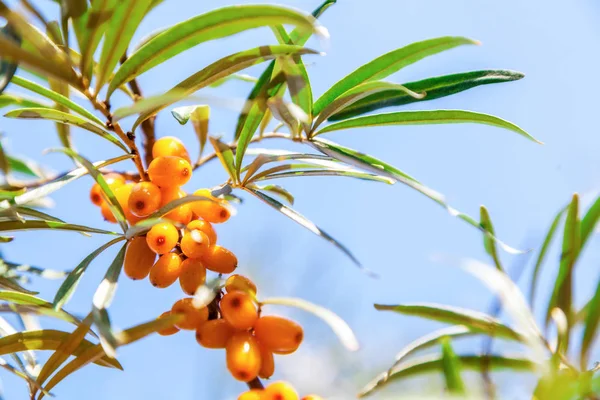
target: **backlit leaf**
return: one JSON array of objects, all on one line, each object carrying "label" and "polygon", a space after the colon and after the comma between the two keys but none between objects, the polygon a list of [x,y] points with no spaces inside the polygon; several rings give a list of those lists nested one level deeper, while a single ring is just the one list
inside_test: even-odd
[{"label": "backlit leaf", "polygon": [[59,230],[83,232],[115,235],[116,233],[100,229],[80,225],[56,222],[54,221],[32,220],[27,220],[23,222],[17,221],[0,221],[0,231],[34,230],[46,229]]},{"label": "backlit leaf", "polygon": [[461,375],[461,368],[462,370],[460,359],[453,350],[450,340],[446,337],[441,340],[442,350],[442,367],[445,379],[446,389],[450,395],[464,395],[466,392],[465,384]]},{"label": "backlit leaf", "polygon": [[233,153],[229,146],[218,139],[217,138],[209,137],[209,139],[218,157],[230,178],[234,183],[238,181]]},{"label": "backlit leaf", "polygon": [[[17,64],[12,62],[8,60],[3,60],[0,56],[0,95],[10,82],[14,75],[17,69]],[[0,36],[3,36],[8,39],[14,41],[16,45],[20,45],[21,41],[20,37],[9,24],[7,24],[0,29]]]}]

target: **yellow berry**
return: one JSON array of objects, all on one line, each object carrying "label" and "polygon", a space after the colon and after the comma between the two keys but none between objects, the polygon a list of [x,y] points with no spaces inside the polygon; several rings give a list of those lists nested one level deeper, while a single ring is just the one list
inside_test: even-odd
[{"label": "yellow berry", "polygon": [[142,236],[139,236],[134,238],[128,243],[124,260],[124,273],[130,278],[135,280],[144,279],[149,273],[155,261],[156,255],[147,245],[146,238]]},{"label": "yellow berry", "polygon": [[252,298],[247,293],[240,291],[232,291],[223,296],[220,302],[221,313],[224,319],[230,324],[237,329],[244,330],[250,329],[254,325],[258,318],[258,310]]},{"label": "yellow berry", "polygon": [[197,289],[202,285],[203,285],[206,279],[206,269],[199,259],[188,258],[182,262],[180,275],[179,278],[179,282],[183,292],[189,295],[194,295]]},{"label": "yellow berry", "polygon": [[285,382],[274,382],[265,388],[262,395],[261,400],[298,400],[298,395],[294,388],[289,384]]},{"label": "yellow berry", "polygon": [[208,309],[205,307],[198,309],[194,307],[192,298],[185,298],[177,301],[173,306],[171,310],[172,314],[183,314],[184,316],[183,320],[176,324],[180,329],[189,330],[198,330],[208,319]]},{"label": "yellow berry", "polygon": [[210,199],[213,201],[205,200],[198,201],[191,203],[192,210],[195,215],[211,223],[222,223],[227,221],[230,217],[230,211],[223,205],[225,202],[213,196],[209,189],[200,189],[194,192],[194,196],[202,196]]},{"label": "yellow berry", "polygon": [[223,319],[217,319],[204,322],[196,331],[196,340],[203,347],[216,349],[219,348],[225,348],[229,340],[236,331],[228,322]]},{"label": "yellow berry", "polygon": [[[162,336],[166,336],[175,334],[175,333],[179,332],[179,328],[178,328],[174,325],[167,327],[157,331],[158,334]],[[171,315],[171,311],[168,311],[163,313],[158,317],[160,318],[167,317]]]},{"label": "yellow berry", "polygon": [[189,162],[180,157],[172,156],[160,156],[153,160],[148,167],[148,176],[152,182],[161,187],[179,187],[188,182],[192,175],[192,168]]},{"label": "yellow berry", "polygon": [[201,260],[206,268],[212,271],[224,274],[232,273],[237,267],[237,257],[230,251],[218,245],[214,245],[209,248],[206,253],[202,255]]},{"label": "yellow berry", "polygon": [[[192,217],[192,213],[191,208],[189,202],[176,208],[162,217],[183,224],[187,224],[191,221]],[[185,197],[186,193],[182,189],[178,187],[168,187],[164,188],[161,188],[161,192],[162,200],[161,207],[162,207],[168,204],[172,201]]]},{"label": "yellow berry", "polygon": [[217,243],[217,235],[212,225],[208,221],[200,220],[194,220],[188,223],[186,228],[190,231],[195,230],[199,230],[205,233],[209,237],[210,241],[213,245]]},{"label": "yellow berry", "polygon": [[233,274],[227,278],[225,284],[225,288],[228,293],[232,291],[237,290],[249,293],[256,295],[257,291],[256,285],[248,278],[244,276],[236,274]]},{"label": "yellow berry", "polygon": [[165,254],[171,251],[176,245],[179,239],[179,233],[175,226],[167,221],[163,223],[159,223],[151,227],[147,234],[146,238],[148,246],[157,254]]},{"label": "yellow berry", "polygon": [[149,279],[152,285],[159,288],[166,288],[175,282],[178,278],[180,274],[182,261],[180,255],[173,253],[168,253],[159,257],[157,261],[150,270]]},{"label": "yellow berry", "polygon": [[207,235],[201,231],[195,230],[190,232],[185,232],[180,242],[180,247],[182,252],[188,257],[195,258],[199,258],[208,252],[211,244],[209,239]]},{"label": "yellow berry", "polygon": [[243,393],[238,396],[237,400],[261,400],[261,396],[263,392],[263,390],[259,389],[252,389]]},{"label": "yellow berry", "polygon": [[226,348],[226,357],[227,367],[233,377],[238,380],[246,382],[250,381],[257,377],[261,365],[260,350],[258,343],[254,337],[248,332],[238,332],[231,337],[227,343]]},{"label": "yellow berry", "polygon": [[151,182],[140,182],[133,185],[128,201],[128,206],[133,214],[139,217],[144,217],[149,215],[155,211],[158,210],[161,204],[161,193],[158,186]]},{"label": "yellow berry", "polygon": [[303,330],[301,326],[293,321],[285,318],[274,316],[263,316],[258,319],[254,325],[254,330],[257,340],[269,350],[277,354],[288,354],[297,350],[303,339]]},{"label": "yellow berry", "polygon": [[153,158],[157,158],[163,156],[174,156],[179,157],[185,159],[188,163],[192,163],[191,162],[189,155],[183,143],[178,138],[170,136],[166,136],[156,140],[152,148],[152,154]]}]

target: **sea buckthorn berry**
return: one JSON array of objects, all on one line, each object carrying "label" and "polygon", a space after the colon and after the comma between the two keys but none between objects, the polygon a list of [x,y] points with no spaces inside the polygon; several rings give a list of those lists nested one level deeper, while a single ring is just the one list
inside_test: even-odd
[{"label": "sea buckthorn berry", "polygon": [[209,250],[211,244],[209,238],[204,232],[197,230],[189,232],[185,232],[180,242],[180,247],[182,252],[187,256],[193,258],[199,258]]},{"label": "sea buckthorn berry", "polygon": [[277,354],[288,354],[297,350],[303,339],[303,330],[301,326],[293,321],[285,318],[274,316],[263,316],[257,320],[254,326],[254,330],[257,340],[268,349]]},{"label": "sea buckthorn berry", "polygon": [[289,384],[285,382],[274,382],[265,388],[262,394],[261,400],[298,400],[299,396],[293,387]]},{"label": "sea buckthorn berry", "polygon": [[203,285],[206,279],[206,269],[199,259],[187,258],[182,262],[180,275],[179,278],[180,285],[184,293],[190,295],[194,295],[197,289],[202,285]]},{"label": "sea buckthorn berry", "polygon": [[[103,175],[104,178],[109,187],[114,191],[118,187],[123,185],[126,183],[124,178],[120,174],[112,173],[111,174]],[[90,199],[92,203],[98,206],[101,206],[105,199],[104,193],[98,183],[95,183],[90,191]]]},{"label": "sea buckthorn berry", "polygon": [[244,292],[250,293],[256,296],[257,290],[256,285],[248,278],[241,275],[235,274],[228,277],[225,283],[225,288],[227,292],[231,292],[237,290]]},{"label": "sea buckthorn berry", "polygon": [[230,251],[218,245],[215,245],[210,247],[206,253],[200,258],[206,268],[212,271],[224,274],[232,273],[237,267],[237,257]]},{"label": "sea buckthorn berry", "polygon": [[176,245],[179,239],[179,233],[176,227],[172,224],[168,222],[159,223],[151,227],[147,234],[146,238],[148,246],[157,254],[165,254],[171,251]]},{"label": "sea buckthorn berry", "polygon": [[230,217],[230,212],[223,204],[224,202],[213,196],[209,189],[200,189],[192,193],[196,196],[203,196],[211,199],[214,201],[204,200],[198,201],[191,203],[192,210],[195,215],[211,223],[222,223],[227,221]]},{"label": "sea buckthorn berry", "polygon": [[227,343],[236,331],[228,322],[223,319],[217,319],[213,320],[210,320],[201,325],[196,331],[196,340],[201,346],[214,349],[226,347]]},{"label": "sea buckthorn berry", "polygon": [[208,319],[208,308],[204,307],[200,309],[193,307],[193,298],[185,298],[177,301],[173,306],[171,310],[173,314],[181,313],[185,318],[176,324],[180,329],[189,330],[198,330]]},{"label": "sea buckthorn berry", "polygon": [[155,261],[156,255],[148,246],[145,237],[139,236],[134,238],[128,243],[124,260],[124,273],[130,278],[135,280],[144,279],[149,273]]},{"label": "sea buckthorn berry", "polygon": [[104,219],[109,222],[114,223],[118,222],[117,221],[116,217],[115,217],[110,208],[108,202],[104,201],[103,201],[101,205],[101,213]]},{"label": "sea buckthorn berry", "polygon": [[[191,221],[192,217],[192,213],[190,204],[188,203],[180,206],[171,211],[162,217],[183,224],[187,224]],[[165,206],[172,201],[185,197],[186,193],[178,187],[169,187],[165,188],[161,188],[161,194],[162,198],[161,207]]]},{"label": "sea buckthorn berry", "polygon": [[[175,333],[179,332],[179,327],[178,329],[175,325],[171,325],[173,326],[167,327],[157,331],[158,334],[162,336],[166,336],[175,334]],[[163,313],[158,317],[160,318],[167,317],[171,315],[171,311],[168,311]]]},{"label": "sea buckthorn berry", "polygon": [[188,182],[192,175],[192,168],[189,162],[180,157],[170,156],[160,156],[153,160],[148,167],[148,176],[152,182],[161,187],[179,187]]},{"label": "sea buckthorn berry", "polygon": [[300,400],[324,400],[321,396],[315,395],[309,395],[302,397],[302,399]]},{"label": "sea buckthorn berry", "polygon": [[210,241],[213,245],[217,243],[217,235],[212,225],[208,221],[200,220],[192,220],[186,227],[188,231],[194,230],[198,230],[203,232],[209,237]]},{"label": "sea buckthorn berry", "polygon": [[274,354],[270,351],[264,346],[259,343],[260,348],[261,360],[261,366],[259,372],[259,377],[265,379],[269,379],[273,374],[275,369],[274,358]]},{"label": "sea buckthorn berry", "polygon": [[237,332],[228,340],[226,347],[226,358],[227,368],[235,379],[246,382],[250,381],[257,377],[260,369],[261,362],[259,345],[255,338],[248,332]]},{"label": "sea buckthorn berry", "polygon": [[159,288],[166,288],[175,282],[178,278],[180,274],[182,261],[180,255],[173,253],[168,253],[159,257],[159,258],[150,270],[149,279],[152,285]]},{"label": "sea buckthorn berry", "polygon": [[261,395],[262,395],[263,390],[259,389],[252,389],[243,393],[238,396],[237,400],[260,400],[262,399]]},{"label": "sea buckthorn berry", "polygon": [[143,219],[137,216],[132,213],[128,205],[128,200],[132,191],[133,183],[128,183],[118,187],[113,191],[116,198],[124,213],[126,220],[132,224],[133,224],[138,222]]},{"label": "sea buckthorn berry", "polygon": [[237,329],[244,330],[250,329],[254,325],[258,318],[258,310],[251,296],[244,292],[240,291],[232,291],[223,296],[220,302],[221,313],[224,319],[230,324]]},{"label": "sea buckthorn berry", "polygon": [[152,154],[153,158],[157,158],[163,156],[174,156],[182,158],[191,163],[189,155],[183,143],[177,137],[168,136],[156,140],[152,148]]},{"label": "sea buckthorn berry", "polygon": [[158,210],[161,204],[161,192],[158,186],[150,182],[140,182],[133,185],[128,201],[128,206],[132,213],[137,216],[142,217],[148,216],[155,211]]}]

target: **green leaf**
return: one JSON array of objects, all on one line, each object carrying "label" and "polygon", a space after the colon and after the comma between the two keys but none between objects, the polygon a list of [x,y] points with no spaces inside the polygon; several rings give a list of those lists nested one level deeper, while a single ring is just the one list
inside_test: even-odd
[{"label": "green leaf", "polygon": [[269,304],[276,305],[281,305],[295,307],[311,313],[320,318],[329,325],[345,347],[350,351],[357,351],[359,348],[359,343],[352,330],[344,320],[330,310],[326,308],[319,306],[302,299],[296,298],[269,298],[259,302],[263,305]]},{"label": "green leaf", "polygon": [[[96,78],[96,94],[109,79],[111,74],[118,63],[120,58],[125,54],[131,40],[141,21],[150,7],[152,0],[122,0],[117,3],[108,23],[99,62],[98,72]],[[115,76],[110,84],[109,89],[108,99],[113,90],[127,82],[122,82],[112,86],[117,77]]]},{"label": "green leaf", "polygon": [[100,127],[104,126],[104,122],[88,110],[72,101],[67,97],[46,88],[36,83],[16,75],[12,82],[16,85],[36,93],[53,101],[73,111],[86,118]]},{"label": "green leaf", "polygon": [[201,43],[225,37],[250,29],[277,24],[290,24],[295,25],[303,29],[317,32],[322,30],[313,18],[291,9],[269,5],[241,5],[217,9],[195,17],[177,24],[161,32],[132,54],[116,73],[108,89],[107,98],[119,86],[127,82],[146,71],[182,52]]},{"label": "green leaf", "polygon": [[[164,94],[160,95],[143,98],[133,104],[116,109],[113,114],[113,121],[118,121],[126,117],[137,114],[143,114],[149,111],[157,109],[161,109],[169,105],[187,98],[189,94],[182,90],[173,90]],[[136,124],[132,129],[133,130],[139,125]]]},{"label": "green leaf", "polygon": [[563,214],[566,210],[566,206],[556,215],[545,237],[543,244],[541,248],[533,271],[530,285],[529,296],[529,303],[533,310],[534,306],[535,298],[539,274],[541,271],[541,267],[545,260],[547,252],[549,249],[553,238],[555,234]]},{"label": "green leaf", "polygon": [[[581,232],[579,214],[579,196],[575,193],[568,208],[563,235],[562,249],[558,274],[556,278],[552,295],[547,308],[545,322],[547,328],[552,310],[555,306],[559,308],[567,315],[569,330],[572,325],[572,298],[573,274],[575,263],[579,254],[580,246],[580,236]],[[568,350],[568,343],[566,347]]]},{"label": "green leaf", "polygon": [[56,310],[60,310],[70,299],[77,287],[85,272],[94,259],[105,250],[115,244],[125,239],[125,237],[118,237],[106,243],[91,253],[80,262],[68,275],[59,288],[53,300],[53,306]]},{"label": "green leaf", "polygon": [[404,105],[416,102],[433,100],[452,95],[482,85],[507,82],[518,80],[524,77],[523,73],[507,70],[481,70],[440,76],[403,84],[409,91],[426,94],[419,98],[403,92],[389,90],[372,94],[350,105],[328,117],[328,121],[337,121],[360,115],[387,107]]},{"label": "green leaf", "polygon": [[294,210],[286,206],[269,196],[259,191],[247,188],[242,188],[264,202],[277,210],[286,216],[315,234],[331,243],[344,253],[359,267],[372,275],[373,273],[365,269],[354,255],[343,245],[321,229],[312,222]]},{"label": "green leaf", "polygon": [[12,172],[20,173],[28,176],[33,177],[43,178],[45,174],[39,165],[32,161],[14,157],[8,155],[7,159],[9,167]]},{"label": "green leaf", "polygon": [[261,185],[252,184],[249,186],[251,189],[258,190],[268,192],[272,194],[276,195],[288,202],[291,207],[294,203],[294,196],[288,191],[284,188],[278,185],[271,184],[259,186]]},{"label": "green leaf", "polygon": [[[375,380],[362,389],[357,397],[364,397],[371,394],[391,382],[411,377],[434,372],[439,372],[443,370],[443,358],[435,355],[422,357],[406,363],[400,364],[386,380],[379,379]],[[505,370],[529,372],[535,372],[539,366],[535,362],[525,358],[509,357],[498,355],[461,355],[456,357],[463,368],[476,371],[481,371],[484,365],[491,370]]]},{"label": "green leaf", "polygon": [[315,136],[329,132],[345,129],[361,127],[379,126],[402,125],[441,124],[460,123],[475,123],[489,125],[507,129],[517,133],[537,143],[543,144],[537,140],[518,126],[500,118],[491,115],[461,110],[429,110],[425,111],[409,111],[380,114],[358,117],[338,122],[328,125],[314,133]]},{"label": "green leaf", "polygon": [[31,108],[39,108],[46,107],[48,108],[53,107],[49,104],[42,103],[35,99],[31,99],[23,97],[19,95],[4,93],[0,95],[0,108],[2,108],[14,105],[17,106]]},{"label": "green leaf", "polygon": [[85,79],[89,82],[91,80],[94,63],[93,57],[104,34],[109,25],[117,3],[116,0],[98,0],[92,2],[91,7],[88,13],[85,29],[84,37],[80,44],[81,53],[80,68]]},{"label": "green leaf", "polygon": [[335,176],[356,178],[363,180],[380,182],[390,184],[394,184],[395,180],[377,175],[361,172],[342,170],[329,169],[319,170],[303,170],[283,172],[275,172],[278,171],[299,168],[305,168],[308,166],[304,164],[288,164],[271,169],[257,175],[250,180],[252,182],[293,177]]},{"label": "green leaf", "polygon": [[302,125],[306,131],[308,129],[309,117],[300,107],[293,103],[285,101],[280,95],[269,97],[266,104],[272,116],[281,122],[290,132],[293,138],[299,138],[301,130],[300,127]]},{"label": "green leaf", "polygon": [[287,85],[293,102],[295,104],[303,111],[306,116],[306,121],[304,125],[305,132],[309,132],[312,121],[313,96],[309,78],[306,69],[302,60],[297,54],[293,56],[286,57],[281,61],[283,73],[285,73]]},{"label": "green leaf", "polygon": [[491,257],[494,262],[494,264],[499,271],[505,271],[499,259],[495,240],[491,238],[495,237],[495,233],[491,219],[488,211],[485,206],[480,206],[480,224],[484,232],[484,237],[483,241],[485,250]]},{"label": "green leaf", "polygon": [[191,106],[178,107],[172,110],[171,113],[176,120],[182,125],[184,125],[191,119],[193,127],[200,145],[197,162],[199,162],[203,153],[208,138],[208,134],[210,115],[210,106],[206,105],[195,105]]},{"label": "green leaf", "polygon": [[252,76],[245,74],[232,74],[215,82],[210,85],[209,86],[209,87],[214,88],[219,87],[228,82],[233,80],[245,82],[255,83],[259,80],[258,79]]},{"label": "green leaf", "polygon": [[360,67],[336,83],[321,96],[314,104],[314,115],[320,114],[323,109],[346,91],[364,82],[375,80],[381,80],[407,66],[427,57],[461,45],[472,44],[480,44],[477,41],[462,37],[440,37],[410,44],[410,45],[395,50],[385,54]]},{"label": "green leaf", "polygon": [[[56,330],[46,329],[39,330],[19,332],[0,338],[0,355],[33,350],[57,350],[61,345],[70,335],[70,333]],[[105,356],[94,362],[101,366],[122,369],[122,367],[118,361]],[[84,339],[70,354],[77,356],[94,345],[92,342]]]},{"label": "green leaf", "polygon": [[232,149],[226,144],[222,142],[217,138],[209,137],[209,139],[218,157],[229,176],[231,180],[235,183],[238,181],[238,177],[236,171],[235,163]]},{"label": "green leaf", "polygon": [[20,285],[13,279],[8,278],[1,276],[0,277],[0,288],[26,294],[35,295],[39,293],[40,292],[36,292],[32,291],[26,289]]},{"label": "green leaf", "polygon": [[597,333],[600,320],[600,281],[599,279],[595,293],[590,301],[584,325],[584,329],[580,351],[580,360],[582,371],[588,368],[588,362],[590,353],[593,347],[593,345],[597,337]]},{"label": "green leaf", "polygon": [[0,221],[0,231],[34,230],[46,229],[59,230],[93,233],[116,235],[116,233],[100,229],[85,226],[52,221],[36,220],[27,220],[23,222],[17,221]]},{"label": "green leaf", "polygon": [[96,134],[106,140],[114,144],[126,152],[128,152],[128,150],[117,138],[106,131],[101,127],[81,117],[56,110],[45,108],[22,108],[8,112],[4,117],[24,119],[39,119],[50,120],[61,123],[80,127]]},{"label": "green leaf", "polygon": [[[0,95],[10,82],[14,75],[17,69],[17,64],[0,58]],[[4,36],[4,37],[14,41],[16,45],[20,45],[21,41],[21,37],[14,31],[10,24],[7,24],[0,29],[0,36]]]},{"label": "green leaf", "polygon": [[406,315],[415,316],[449,324],[458,324],[466,326],[472,332],[476,332],[496,337],[519,341],[522,341],[522,335],[492,316],[479,312],[458,307],[436,304],[421,303],[421,304],[387,305],[374,304],[375,308],[380,311],[392,311]]},{"label": "green leaf", "polygon": [[47,279],[59,279],[64,278],[68,273],[63,271],[58,271],[46,268],[41,268],[25,264],[11,262],[4,260],[3,263],[2,268],[6,268],[11,271],[20,272],[30,273],[41,277]]},{"label": "green leaf", "polygon": [[580,247],[580,251],[583,249],[594,229],[597,223],[600,218],[600,197],[598,197],[588,210],[581,221]]},{"label": "green leaf", "polygon": [[[318,54],[316,51],[298,46],[288,45],[279,45],[275,46],[262,46],[236,53],[222,58],[189,77],[171,89],[167,94],[176,93],[184,95],[190,95],[195,92],[226,76],[262,62],[275,58],[282,55],[299,54]],[[175,101],[171,101],[143,112],[134,124],[134,129],[146,119],[156,114],[156,113]]]},{"label": "green leaf", "polygon": [[441,339],[442,353],[442,367],[444,375],[446,387],[449,394],[454,395],[466,395],[466,387],[461,375],[461,368],[462,370],[460,359],[453,350],[450,340],[446,337]]},{"label": "green leaf", "polygon": [[80,321],[79,321],[73,316],[63,311],[57,311],[53,309],[52,304],[33,295],[11,291],[0,291],[0,299],[9,302],[9,303],[31,307],[31,310],[43,315],[46,315],[66,321],[70,323],[78,325]]}]

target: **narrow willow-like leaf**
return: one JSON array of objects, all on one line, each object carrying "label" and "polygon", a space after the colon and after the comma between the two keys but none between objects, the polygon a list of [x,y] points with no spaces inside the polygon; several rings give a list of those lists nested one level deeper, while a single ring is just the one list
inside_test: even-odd
[{"label": "narrow willow-like leaf", "polygon": [[350,351],[357,351],[359,348],[359,343],[352,330],[344,320],[330,310],[326,308],[319,306],[302,299],[296,298],[269,298],[261,301],[262,306],[268,304],[289,306],[298,308],[311,313],[320,318],[329,325],[338,337],[343,345]]},{"label": "narrow willow-like leaf", "polygon": [[230,81],[239,81],[244,82],[255,83],[259,80],[258,79],[252,76],[245,74],[233,74],[229,76],[216,81],[210,85],[208,85],[212,88],[214,88],[219,87],[226,83]]},{"label": "narrow willow-like leaf", "polygon": [[210,112],[210,106],[206,105],[196,105],[194,106],[189,106],[176,108],[171,111],[172,115],[177,119],[180,124],[184,125],[191,119],[193,127],[199,142],[199,151],[197,160],[197,164],[201,158],[208,139]]},{"label": "narrow willow-like leaf", "polygon": [[[184,80],[170,90],[166,95],[174,93],[185,95],[190,95],[202,88],[206,87],[217,80],[236,72],[257,64],[277,57],[277,56],[294,54],[319,54],[315,51],[298,46],[288,45],[279,45],[275,46],[262,46],[233,54],[220,59]],[[172,101],[157,106],[141,114],[137,121],[133,124],[135,129],[143,121],[174,102]]]},{"label": "narrow willow-like leaf", "polygon": [[458,324],[466,326],[472,332],[477,332],[496,337],[512,340],[521,341],[523,336],[519,333],[492,316],[479,312],[462,308],[440,304],[433,304],[423,303],[421,304],[387,305],[374,304],[376,309],[382,311],[393,311],[401,314],[421,317],[440,322],[451,324]]},{"label": "narrow willow-like leaf", "polygon": [[292,102],[285,101],[281,95],[269,97],[266,104],[272,116],[281,122],[291,133],[292,137],[296,138],[300,136],[301,128],[301,123],[305,130],[307,130],[310,118],[299,106]]},{"label": "narrow willow-like leaf", "polygon": [[567,214],[564,227],[563,238],[559,269],[554,285],[553,292],[546,311],[546,316],[545,323],[547,327],[550,320],[551,312],[554,307],[559,307],[567,316],[569,331],[572,324],[572,305],[573,275],[574,267],[578,257],[580,248],[580,236],[581,232],[579,214],[579,196],[575,193],[567,210]]},{"label": "narrow willow-like leaf", "polygon": [[94,64],[93,57],[104,34],[108,26],[116,5],[116,0],[98,0],[91,3],[91,7],[88,13],[83,40],[81,42],[80,47],[81,51],[80,68],[85,79],[89,82],[91,80]]},{"label": "narrow willow-like leaf", "polygon": [[59,279],[64,278],[68,273],[64,271],[59,271],[46,268],[42,268],[20,263],[11,262],[4,260],[2,266],[0,266],[0,270],[5,268],[11,271],[28,273],[39,276],[46,279]]},{"label": "narrow willow-like leaf", "polygon": [[[301,57],[295,55],[293,56],[285,57],[282,62],[282,69],[286,76],[286,80],[293,103],[297,105],[304,113],[307,117],[307,121],[304,124],[306,132],[310,131],[310,126],[312,123],[313,96],[309,78],[305,67]],[[287,41],[291,44],[291,39]]]},{"label": "narrow willow-like leaf", "polygon": [[581,221],[580,247],[580,251],[583,249],[594,229],[597,223],[600,218],[600,195],[592,205],[591,205]]},{"label": "narrow willow-like leaf", "polygon": [[[183,90],[173,90],[161,95],[146,97],[130,105],[116,109],[113,114],[113,120],[118,121],[126,117],[137,114],[144,114],[150,110],[161,109],[169,105],[185,99],[190,95]],[[136,128],[138,124],[136,124],[132,129]]]},{"label": "narrow willow-like leaf", "polygon": [[401,125],[446,124],[455,123],[473,123],[489,125],[510,130],[519,134],[530,140],[542,144],[538,140],[516,125],[500,118],[491,115],[469,111],[459,110],[429,110],[425,111],[408,111],[371,115],[358,117],[330,124],[317,131],[314,135],[318,135],[334,131],[362,127],[380,126]]},{"label": "narrow willow-like leaf", "polygon": [[312,17],[291,9],[270,5],[240,5],[217,9],[184,21],[165,30],[154,37],[132,54],[116,73],[108,89],[107,98],[119,86],[129,81],[138,75],[184,51],[203,42],[229,36],[250,29],[277,24],[292,24],[314,32],[323,30]]},{"label": "narrow willow-like leaf", "polygon": [[31,160],[8,156],[7,159],[10,170],[14,173],[19,173],[31,177],[44,178],[45,174],[41,166]]},{"label": "narrow willow-like leaf", "polygon": [[32,220],[27,220],[23,222],[17,221],[0,221],[0,231],[36,230],[45,229],[60,230],[93,233],[116,235],[116,233],[114,232],[104,230],[80,225],[56,222],[54,221]]},{"label": "narrow willow-like leaf", "polygon": [[4,93],[0,95],[0,108],[11,106],[19,106],[23,108],[42,108],[44,107],[49,108],[53,105],[41,102],[36,99],[32,99],[20,96],[15,94]]},{"label": "narrow willow-like leaf", "polygon": [[0,277],[0,288],[26,294],[35,295],[39,294],[39,292],[37,292],[31,291],[26,289],[20,285],[13,279],[8,278],[1,276]]},{"label": "narrow willow-like leaf", "polygon": [[106,131],[101,127],[81,117],[52,109],[44,108],[23,108],[12,110],[4,116],[9,118],[30,119],[40,119],[49,120],[82,128],[94,133],[106,140],[114,144],[126,152],[128,152],[128,150],[117,138]]},{"label": "narrow willow-like leaf", "polygon": [[485,250],[492,259],[497,269],[501,271],[505,271],[503,267],[498,256],[496,245],[496,241],[492,239],[495,235],[495,231],[488,211],[485,206],[480,206],[480,224],[484,232],[483,238],[483,242]]},{"label": "narrow willow-like leaf", "polygon": [[585,320],[581,346],[580,349],[580,361],[582,370],[587,370],[589,357],[595,341],[597,337],[598,328],[600,321],[600,281],[599,279],[595,293],[589,303]]},{"label": "narrow willow-like leaf", "polygon": [[419,98],[403,92],[390,90],[372,94],[328,117],[328,121],[336,121],[353,117],[383,108],[394,106],[399,106],[416,102],[433,100],[455,94],[482,85],[507,82],[518,80],[524,77],[523,73],[507,70],[482,70],[435,77],[403,84],[408,89],[414,92],[426,94]]},{"label": "narrow willow-like leaf", "polygon": [[278,185],[271,184],[259,186],[261,185],[251,184],[249,187],[256,190],[265,191],[276,195],[288,202],[291,207],[294,203],[294,196],[286,189]]},{"label": "narrow willow-like leaf", "polygon": [[242,172],[246,171],[243,181],[245,183],[249,181],[260,168],[269,163],[275,162],[295,160],[301,161],[302,163],[311,164],[315,167],[320,168],[327,168],[352,170],[354,169],[328,156],[320,154],[298,153],[285,150],[263,149],[251,148],[253,149],[248,149],[247,154],[256,155],[258,156],[248,165],[240,170]]},{"label": "narrow willow-like leaf", "polygon": [[78,325],[80,321],[70,314],[63,311],[57,311],[53,309],[52,304],[33,295],[11,291],[0,291],[0,299],[15,304],[31,307],[32,310],[42,315],[46,315],[66,321],[73,324]]},{"label": "narrow willow-like leaf", "polygon": [[104,126],[104,122],[88,110],[69,99],[69,98],[29,80],[19,76],[15,76],[12,82],[16,85],[36,93],[53,101],[71,110],[88,119],[92,122],[101,127]]},{"label": "narrow willow-like leaf", "polygon": [[[0,355],[33,350],[57,350],[62,343],[70,336],[70,333],[56,330],[46,329],[39,330],[19,332],[0,338]],[[105,356],[95,362],[95,363],[101,366],[122,369],[122,367],[118,361]],[[74,356],[78,356],[84,351],[96,345],[84,338],[79,345],[70,353]]]},{"label": "narrow willow-like leaf", "polygon": [[536,261],[532,275],[530,286],[529,295],[529,303],[532,309],[534,308],[535,298],[539,275],[541,271],[541,268],[544,262],[551,243],[563,215],[567,208],[563,208],[555,217],[546,235]]},{"label": "narrow willow-like leaf", "polygon": [[[3,60],[0,57],[0,95],[11,81],[17,69],[17,64],[12,62],[8,60]],[[20,45],[21,41],[21,37],[16,33],[10,24],[7,24],[0,29],[0,36],[4,36],[6,38],[11,39],[16,43],[14,44]]]},{"label": "narrow willow-like leaf", "polygon": [[76,289],[85,272],[94,259],[105,250],[115,244],[125,239],[124,237],[118,237],[106,243],[91,253],[80,262],[68,275],[57,291],[53,301],[53,306],[56,310],[60,310],[63,305],[67,303]]},{"label": "narrow willow-like leaf", "polygon": [[[43,198],[56,191],[79,178],[88,174],[88,170],[84,167],[80,167],[65,174],[43,185],[36,188],[17,195],[14,199],[16,204],[28,204],[38,199]],[[132,158],[132,155],[129,154],[103,161],[94,162],[93,166],[99,169],[112,164]]]},{"label": "narrow willow-like leaf", "polygon": [[[315,234],[331,243],[343,252],[358,266],[362,269],[364,269],[356,257],[343,245],[321,229],[312,222],[294,210],[286,206],[269,196],[259,191],[246,188],[243,188],[247,191],[264,202],[277,210],[286,216]],[[372,275],[373,273],[365,269],[368,272]]]},{"label": "narrow willow-like leaf", "polygon": [[454,351],[448,337],[441,339],[442,355],[442,368],[445,380],[446,389],[449,394],[462,396],[466,394],[466,387],[461,375],[461,363],[459,358]]},{"label": "narrow willow-like leaf", "polygon": [[345,92],[362,83],[373,80],[381,80],[407,66],[424,58],[456,47],[461,45],[474,44],[480,44],[477,41],[462,37],[440,37],[410,44],[410,45],[394,50],[379,57],[360,67],[336,83],[321,96],[314,104],[314,112],[316,116],[328,105]]},{"label": "narrow willow-like leaf", "polygon": [[[406,363],[399,365],[388,378],[384,380],[379,377],[362,389],[358,396],[363,397],[371,394],[375,391],[380,389],[391,382],[411,377],[434,372],[441,372],[443,368],[443,361],[440,356],[432,355],[422,357]],[[540,366],[533,361],[525,358],[503,356],[501,355],[459,355],[458,359],[464,369],[479,371],[483,370],[483,365],[494,371],[499,370],[504,370],[530,372],[535,372]]]},{"label": "narrow willow-like leaf", "polygon": [[217,138],[209,137],[209,139],[221,163],[231,179],[235,184],[238,180],[238,175],[237,177],[235,162],[232,150],[229,146],[218,139]]},{"label": "narrow willow-like leaf", "polygon": [[[134,34],[152,2],[152,0],[122,0],[117,2],[106,29],[102,51],[100,55],[96,85],[96,94],[108,80],[111,74],[126,50]],[[113,90],[127,82],[122,82],[113,87],[112,84],[117,77],[113,77],[111,83]]]},{"label": "narrow willow-like leaf", "polygon": [[[260,174],[251,180],[252,182],[293,177],[304,177],[327,176],[351,177],[363,180],[379,182],[390,184],[394,184],[395,180],[377,175],[361,172],[342,170],[327,169],[323,170],[304,170],[284,172],[274,173],[268,173],[265,170],[265,175]],[[288,169],[294,169],[294,164],[282,166]],[[301,165],[303,169],[305,166]]]}]

